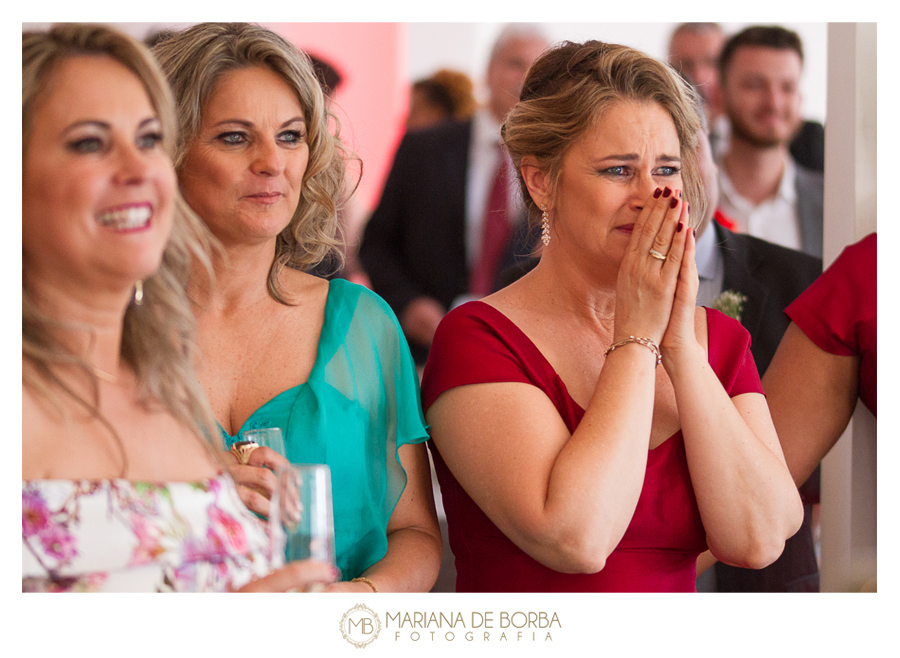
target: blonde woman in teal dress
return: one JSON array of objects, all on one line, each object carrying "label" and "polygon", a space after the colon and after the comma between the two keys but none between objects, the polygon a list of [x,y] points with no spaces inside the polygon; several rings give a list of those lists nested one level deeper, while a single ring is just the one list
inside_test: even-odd
[{"label": "blonde woman in teal dress", "polygon": [[[213,261],[214,281],[197,271],[188,291],[195,303],[201,358],[198,374],[228,447],[248,428],[282,427],[289,463],[325,463],[331,467],[337,563],[344,581],[328,586],[331,591],[428,591],[436,580],[441,558],[441,545],[424,442],[428,437],[420,405],[417,374],[397,321],[385,303],[367,289],[338,279],[330,281],[304,273],[337,249],[337,213],[346,155],[325,105],[323,95],[308,60],[280,35],[251,24],[199,24],[158,44],[153,50],[174,89],[181,133],[175,164],[184,198],[223,246]],[[266,517],[274,479],[271,469],[285,460],[268,448],[256,448],[245,466],[235,463],[231,470],[242,499],[251,510]]]}]

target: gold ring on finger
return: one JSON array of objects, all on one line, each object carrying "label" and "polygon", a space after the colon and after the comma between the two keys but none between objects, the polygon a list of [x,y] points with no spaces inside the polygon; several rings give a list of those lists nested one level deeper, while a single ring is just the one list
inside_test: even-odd
[{"label": "gold ring on finger", "polygon": [[245,440],[235,442],[231,447],[231,451],[237,458],[240,464],[245,465],[249,464],[249,458],[253,451],[259,447],[259,444],[253,441]]},{"label": "gold ring on finger", "polygon": [[650,256],[658,260],[665,261],[667,257],[665,255],[654,249],[650,249],[649,252]]}]

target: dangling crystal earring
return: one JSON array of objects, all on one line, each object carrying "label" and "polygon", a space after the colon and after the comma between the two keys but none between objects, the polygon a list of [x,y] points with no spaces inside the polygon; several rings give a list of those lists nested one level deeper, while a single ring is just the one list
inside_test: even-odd
[{"label": "dangling crystal earring", "polygon": [[135,284],[134,291],[134,295],[133,299],[136,306],[140,306],[142,304],[144,295],[143,289],[142,280],[138,280]]},{"label": "dangling crystal earring", "polygon": [[551,238],[550,234],[549,221],[547,210],[545,205],[543,203],[540,207],[542,212],[542,218],[541,225],[542,231],[541,240],[545,247],[549,244]]}]

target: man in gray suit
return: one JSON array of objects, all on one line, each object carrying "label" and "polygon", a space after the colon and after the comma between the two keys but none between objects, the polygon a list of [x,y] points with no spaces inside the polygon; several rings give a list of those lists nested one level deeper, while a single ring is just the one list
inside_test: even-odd
[{"label": "man in gray suit", "polygon": [[[511,24],[500,33],[491,54],[486,75],[488,100],[469,121],[445,123],[421,130],[408,132],[399,146],[380,200],[366,227],[359,254],[374,289],[395,311],[417,363],[424,364],[436,327],[448,310],[471,294],[484,294],[490,290],[475,290],[473,283],[484,249],[487,215],[507,216],[511,235],[498,241],[499,261],[492,262],[479,286],[495,289],[496,274],[513,261],[516,254],[529,254],[534,243],[521,218],[520,201],[515,198],[515,186],[503,186],[499,165],[510,157],[499,148],[500,126],[506,114],[516,103],[529,66],[549,44],[534,25]],[[494,212],[491,207],[492,191],[506,198],[506,211]],[[511,175],[510,162],[505,175]]]},{"label": "man in gray suit", "polygon": [[822,257],[823,179],[821,174],[802,167],[790,156],[789,145],[801,126],[799,85],[803,62],[802,44],[797,34],[781,27],[756,26],[745,29],[728,40],[723,48],[719,62],[723,106],[730,123],[730,135],[720,163],[721,208],[736,222],[739,231],[818,257]]},{"label": "man in gray suit", "polygon": [[[722,214],[717,182],[718,171],[713,161],[707,136],[702,132],[698,147],[699,162],[709,209],[697,229],[696,261],[699,277],[698,304],[722,310],[739,320],[751,335],[751,351],[761,377],[765,372],[789,323],[789,318],[782,312],[822,272],[822,260],[745,234],[733,233],[722,226],[730,220]],[[740,592],[819,592],[819,578],[812,534],[812,504],[818,501],[819,474],[817,470],[801,490],[804,506],[804,521],[799,531],[786,541],[783,553],[775,563],[761,570],[740,569],[719,562],[697,581],[699,591]],[[728,296],[738,300],[737,304],[723,304],[720,300]],[[700,558],[700,568],[709,564],[711,556],[705,555]]]}]

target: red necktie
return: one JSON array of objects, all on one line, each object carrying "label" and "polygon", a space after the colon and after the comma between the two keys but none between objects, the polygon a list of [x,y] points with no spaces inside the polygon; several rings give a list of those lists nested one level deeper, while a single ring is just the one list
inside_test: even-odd
[{"label": "red necktie", "polygon": [[508,194],[509,162],[505,152],[501,152],[499,165],[490,191],[484,219],[481,249],[479,259],[470,277],[470,293],[477,295],[487,295],[493,291],[498,266],[506,248],[511,232],[508,216]]}]

